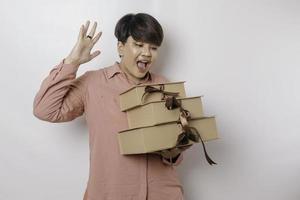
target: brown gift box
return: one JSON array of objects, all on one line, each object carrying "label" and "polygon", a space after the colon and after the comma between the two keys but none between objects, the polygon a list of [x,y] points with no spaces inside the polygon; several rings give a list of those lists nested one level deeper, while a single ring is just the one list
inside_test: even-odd
[{"label": "brown gift box", "polygon": [[177,97],[186,97],[186,95],[184,85],[184,81],[179,82],[160,83],[156,84],[145,84],[134,86],[120,94],[120,103],[121,111],[125,111],[130,109],[136,106],[142,105],[151,102],[155,101],[159,101],[163,98],[161,93],[152,93],[144,96],[143,101],[142,102],[143,93],[144,95],[145,87],[149,85],[158,89],[159,89],[162,84],[164,87],[164,91],[171,92],[179,92],[179,96]]},{"label": "brown gift box", "polygon": [[[182,132],[180,125],[175,122],[171,122],[167,123],[161,124],[154,126],[150,126],[139,128],[125,130],[118,133],[118,138],[120,150],[121,154],[134,154],[147,153],[164,149],[168,149],[174,147],[176,143],[178,135]],[[189,120],[189,126],[196,128],[204,141],[214,140],[218,138],[217,130],[216,126],[215,117],[210,117],[196,118]],[[192,140],[188,145],[194,143]]]},{"label": "brown gift box", "polygon": [[[129,129],[137,128],[147,126],[152,126],[163,123],[170,122],[178,120],[180,113],[179,107],[172,110],[168,110],[165,106],[165,101],[156,101],[154,102],[150,102],[145,104],[141,106],[138,106],[126,111]],[[192,118],[203,117],[203,110],[202,106],[201,95],[196,97],[178,98],[181,102],[184,109],[189,110]]]}]

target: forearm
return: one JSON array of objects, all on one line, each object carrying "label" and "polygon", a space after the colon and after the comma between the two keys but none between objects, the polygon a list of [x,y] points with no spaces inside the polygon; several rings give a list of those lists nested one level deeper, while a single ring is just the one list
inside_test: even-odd
[{"label": "forearm", "polygon": [[[33,106],[33,112],[36,117],[42,120],[54,122],[63,121],[69,120],[68,119],[73,116],[63,116],[63,111],[67,106],[71,107],[73,103],[69,100],[75,101],[77,105],[80,104],[80,95],[76,96],[75,93],[70,95],[70,97],[67,101],[65,98],[67,94],[72,86],[72,81],[76,78],[76,74],[79,66],[74,64],[66,64],[64,58],[59,64],[52,69],[47,77],[43,81],[38,92],[37,93],[34,99]],[[76,114],[75,112],[71,114]]]}]

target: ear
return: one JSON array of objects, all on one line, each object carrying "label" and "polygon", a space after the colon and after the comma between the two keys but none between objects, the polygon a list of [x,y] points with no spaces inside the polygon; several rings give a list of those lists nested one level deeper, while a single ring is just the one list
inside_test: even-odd
[{"label": "ear", "polygon": [[120,41],[119,40],[117,46],[119,55],[123,55],[124,53],[124,44]]}]

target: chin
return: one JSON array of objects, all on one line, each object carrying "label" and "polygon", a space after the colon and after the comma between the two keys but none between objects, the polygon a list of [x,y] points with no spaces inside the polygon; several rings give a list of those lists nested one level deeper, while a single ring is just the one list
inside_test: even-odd
[{"label": "chin", "polygon": [[145,74],[146,76],[150,69],[151,68],[149,68],[144,72],[140,72],[138,69],[135,74],[138,78],[142,78],[145,77]]},{"label": "chin", "polygon": [[147,70],[145,73],[138,72],[137,75],[138,78],[142,78],[146,76],[148,72]]},{"label": "chin", "polygon": [[146,74],[142,74],[138,73],[140,74],[136,75],[136,79],[137,78],[141,79],[145,77]]}]

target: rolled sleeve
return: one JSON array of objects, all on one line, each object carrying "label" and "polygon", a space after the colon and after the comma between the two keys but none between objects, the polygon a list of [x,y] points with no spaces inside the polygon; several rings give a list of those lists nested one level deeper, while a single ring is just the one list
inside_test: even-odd
[{"label": "rolled sleeve", "polygon": [[52,122],[63,122],[70,121],[83,114],[84,110],[85,83],[86,79],[87,73],[84,74],[76,79],[76,74],[78,70],[79,66],[72,64],[64,64],[65,59],[64,59],[51,70],[49,74],[43,81],[34,99],[33,106],[33,114],[38,118],[45,121]]}]

